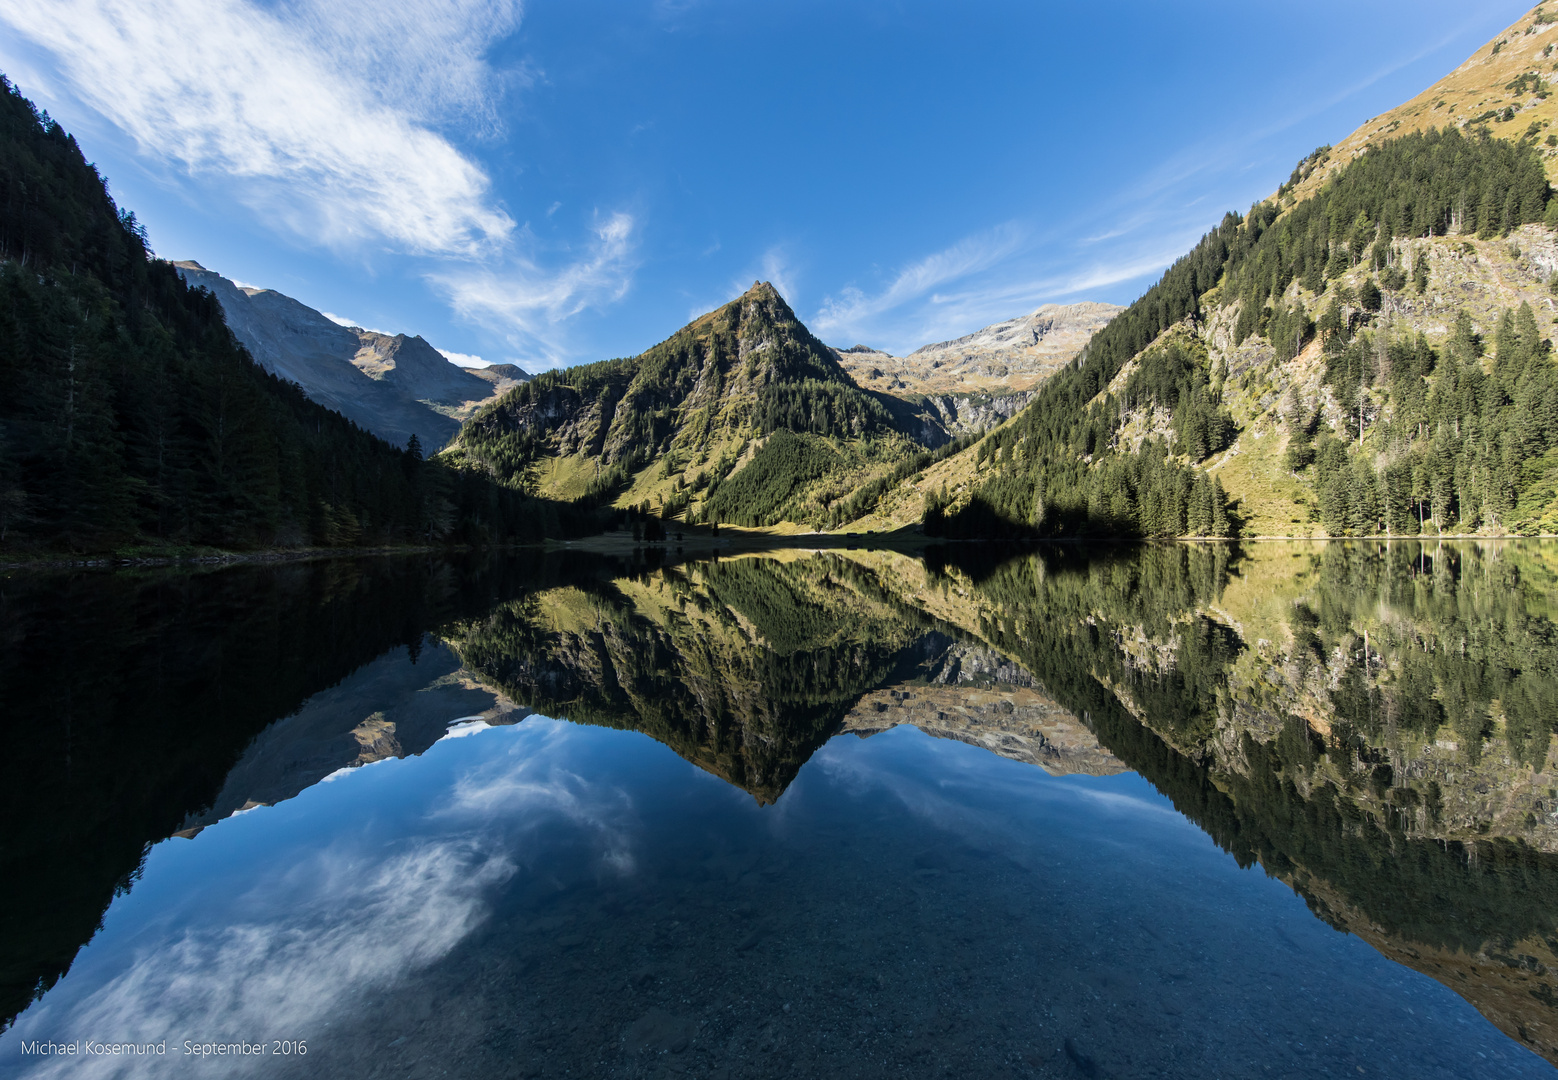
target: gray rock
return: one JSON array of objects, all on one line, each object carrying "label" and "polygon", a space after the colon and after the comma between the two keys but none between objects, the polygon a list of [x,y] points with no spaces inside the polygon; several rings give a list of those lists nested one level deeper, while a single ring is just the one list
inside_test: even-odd
[{"label": "gray rock", "polygon": [[454,365],[420,336],[388,335],[357,327],[342,326],[301,302],[272,290],[243,287],[191,260],[174,264],[189,285],[207,288],[215,295],[234,334],[263,368],[283,379],[298,384],[311,400],[334,410],[365,429],[400,447],[415,433],[428,453],[443,447],[459,429],[461,418],[529,376],[511,364],[481,373]]}]

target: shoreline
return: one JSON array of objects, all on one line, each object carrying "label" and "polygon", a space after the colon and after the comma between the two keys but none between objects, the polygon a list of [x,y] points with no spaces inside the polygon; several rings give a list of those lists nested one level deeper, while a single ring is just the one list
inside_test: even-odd
[{"label": "shoreline", "polygon": [[[72,556],[55,554],[23,559],[0,561],[0,571],[62,569],[131,569],[180,567],[197,568],[249,564],[300,562],[325,559],[375,557],[467,552],[477,550],[467,545],[447,546],[428,545],[382,546],[363,548],[274,548],[251,551],[225,551],[218,549],[198,549],[198,553],[164,555],[112,553]],[[493,545],[492,550],[513,550],[541,545]]]},{"label": "shoreline", "polygon": [[149,555],[114,553],[78,556],[52,555],[0,561],[0,572],[84,569],[216,568],[236,565],[299,562],[347,558],[375,558],[417,555],[466,554],[479,550],[502,551],[535,550],[621,556],[653,551],[685,556],[784,550],[880,549],[918,552],[933,546],[956,544],[1024,545],[1209,543],[1226,544],[1292,542],[1326,543],[1367,541],[1371,542],[1520,541],[1558,538],[1558,534],[1425,534],[1402,536],[1384,534],[1340,537],[1304,535],[1263,535],[1247,537],[1101,537],[977,538],[934,537],[898,531],[874,534],[737,532],[716,537],[701,533],[685,536],[683,540],[648,543],[617,533],[604,533],[572,540],[547,540],[537,543],[494,545],[489,547],[421,545],[362,548],[289,548],[239,552],[208,550],[190,554]]}]

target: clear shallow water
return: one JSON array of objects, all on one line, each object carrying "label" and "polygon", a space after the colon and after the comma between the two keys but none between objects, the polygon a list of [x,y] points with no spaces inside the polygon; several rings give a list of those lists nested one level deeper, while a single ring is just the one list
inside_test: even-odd
[{"label": "clear shallow water", "polygon": [[[644,736],[536,718],[443,741],[419,758],[378,763],[152,849],[137,887],[117,900],[69,975],[0,1040],[5,1069],[27,1076],[201,1075],[732,1076],[1054,1075],[1059,1076],[1547,1076],[1552,1068],[1503,1037],[1453,992],[1317,921],[1288,887],[1234,863],[1138,776],[1052,778],[1036,769],[909,729],[832,741],[811,759],[778,804],[767,808]],[[34,1060],[18,1069],[21,1041],[49,1037],[168,1042],[166,1058]],[[183,1055],[183,1041],[305,1040],[308,1056],[210,1060]]]},{"label": "clear shallow water", "polygon": [[[1021,551],[965,566],[870,553],[794,554],[672,567],[524,560],[347,563],[187,577],[0,580],[0,714],[8,744],[0,782],[0,985],[17,1020],[0,1038],[0,1076],[1551,1076],[1558,1013],[1558,774],[1550,739],[1558,700],[1558,548],[1548,544],[1444,547],[1412,544]],[[153,1058],[24,1054],[36,1041],[162,1043]],[[186,1045],[247,1043],[257,1054],[206,1058]]]}]

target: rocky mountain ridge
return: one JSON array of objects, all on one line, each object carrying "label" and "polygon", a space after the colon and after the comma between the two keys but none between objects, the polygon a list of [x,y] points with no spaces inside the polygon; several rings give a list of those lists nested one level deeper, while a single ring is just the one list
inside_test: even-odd
[{"label": "rocky mountain ridge", "polygon": [[1084,302],[1065,305],[1045,304],[1030,314],[991,325],[954,340],[922,346],[903,358],[861,345],[835,351],[843,367],[865,388],[896,394],[940,396],[968,394],[1003,395],[1029,391],[1076,356],[1090,337],[1124,308],[1101,302]]},{"label": "rocky mountain ridge", "polygon": [[244,287],[192,260],[174,263],[187,283],[210,290],[220,303],[229,326],[261,367],[302,387],[307,396],[397,446],[405,446],[413,433],[430,453],[445,444],[459,431],[460,421],[519,382],[523,373],[511,365],[486,369],[464,369],[452,363],[419,336],[389,335],[358,327],[345,327],[297,300],[273,290]]}]

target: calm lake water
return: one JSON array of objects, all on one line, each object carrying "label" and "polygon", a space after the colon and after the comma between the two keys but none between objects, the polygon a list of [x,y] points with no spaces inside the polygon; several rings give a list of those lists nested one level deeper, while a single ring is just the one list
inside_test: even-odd
[{"label": "calm lake water", "polygon": [[[349,561],[201,573],[10,575],[0,580],[0,719],[5,732],[0,908],[0,1076],[758,1077],[1552,1077],[1558,1050],[1558,544],[1498,544],[1326,544],[933,550],[926,559],[876,551],[790,552],[677,564],[571,556]],[[105,1054],[100,1044],[151,1044],[164,1052]]]}]

